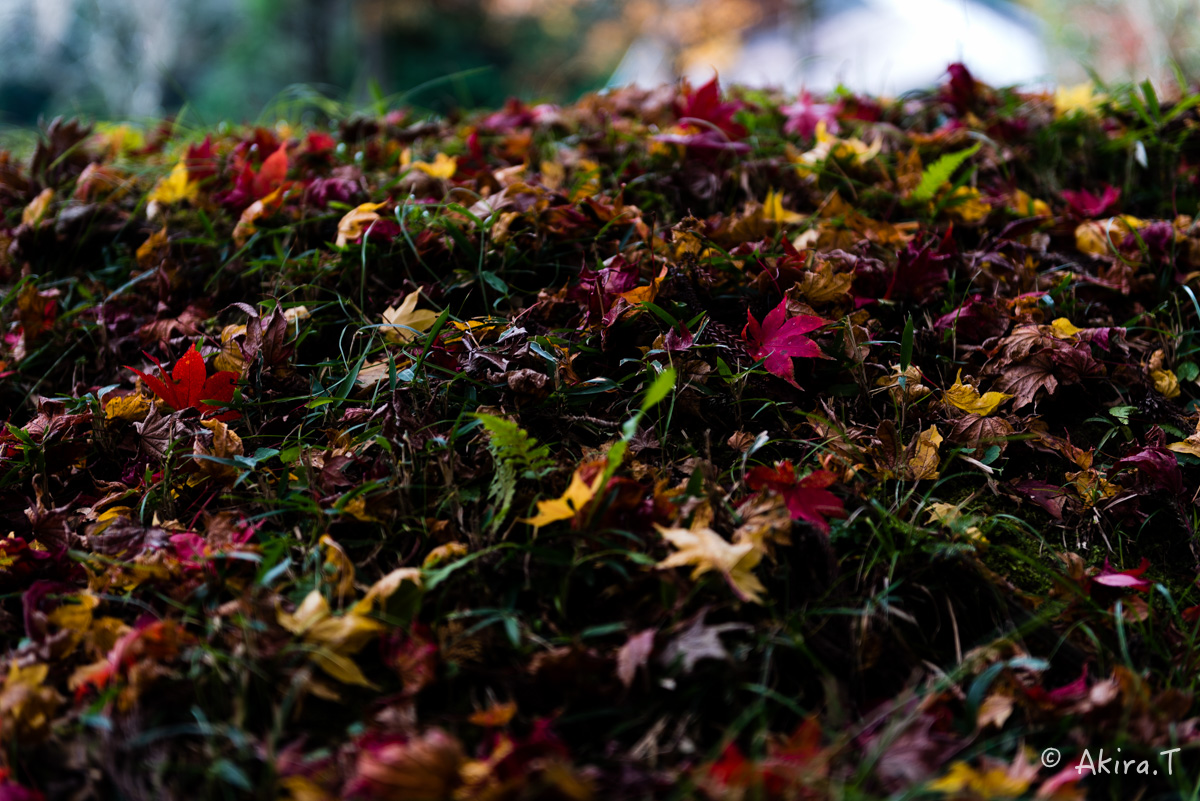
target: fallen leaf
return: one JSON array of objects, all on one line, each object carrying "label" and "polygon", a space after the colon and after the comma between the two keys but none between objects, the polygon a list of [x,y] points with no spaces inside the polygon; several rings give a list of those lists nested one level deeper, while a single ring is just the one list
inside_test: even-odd
[{"label": "fallen leaf", "polygon": [[959,369],[954,385],[945,391],[943,395],[943,402],[961,410],[984,417],[993,414],[1004,401],[1015,396],[1005,393],[990,391],[981,396],[974,386],[962,384],[962,369]]},{"label": "fallen leaf", "polygon": [[781,301],[778,306],[766,315],[762,324],[747,310],[747,324],[743,330],[742,337],[752,358],[764,360],[764,367],[771,373],[798,387],[794,377],[792,358],[827,358],[816,344],[805,335],[828,324],[827,320],[811,315],[802,315],[787,319],[786,301]]},{"label": "fallen leaf", "polygon": [[385,325],[381,326],[383,333],[388,339],[401,344],[413,341],[419,333],[427,330],[439,318],[439,313],[431,310],[416,308],[420,297],[420,291],[416,290],[406,295],[399,307],[389,307],[382,313]]},{"label": "fallen leaf", "polygon": [[388,204],[388,200],[378,203],[363,203],[344,215],[338,223],[336,244],[339,248],[346,246],[350,240],[355,239],[363,235],[370,226],[381,218],[377,211]]},{"label": "fallen leaf", "polygon": [[630,636],[623,646],[617,651],[617,676],[626,688],[631,687],[637,671],[641,667],[647,664],[654,647],[656,629],[648,629]]},{"label": "fallen leaf", "polygon": [[715,571],[721,574],[741,600],[762,604],[761,593],[766,591],[752,571],[762,559],[762,553],[750,542],[733,544],[709,528],[701,527],[694,529],[668,528],[655,524],[656,530],[678,550],[656,565],[657,569],[669,569],[682,566],[694,566],[690,579],[695,580],[706,572]]},{"label": "fallen leaf", "polygon": [[912,449],[912,454],[907,461],[907,471],[909,480],[918,480],[935,479],[939,477],[938,468],[940,461],[940,457],[938,449],[943,440],[937,429],[936,425],[932,425],[918,436]]},{"label": "fallen leaf", "polygon": [[240,417],[240,413],[232,410],[217,415],[218,404],[227,404],[232,401],[237,374],[221,370],[208,377],[204,361],[197,347],[193,345],[176,363],[169,378],[156,358],[148,356],[158,368],[161,378],[152,377],[133,367],[125,366],[138,375],[162,401],[177,411],[188,408],[194,408],[219,420],[228,420]]},{"label": "fallen leaf", "polygon": [[532,525],[535,529],[561,520],[572,519],[593,497],[603,479],[603,470],[599,473],[591,486],[585,483],[578,468],[573,474],[570,484],[559,498],[547,501],[537,501],[538,514],[533,517],[520,521]]}]

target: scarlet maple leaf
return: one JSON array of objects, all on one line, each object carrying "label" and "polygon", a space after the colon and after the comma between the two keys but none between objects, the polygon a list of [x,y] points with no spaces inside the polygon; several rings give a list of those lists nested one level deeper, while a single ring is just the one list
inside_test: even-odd
[{"label": "scarlet maple leaf", "polygon": [[827,470],[817,470],[797,482],[791,462],[783,460],[774,467],[758,466],[749,471],[746,484],[753,490],[767,488],[783,496],[792,519],[807,521],[824,533],[829,535],[830,527],[826,518],[846,518],[846,513],[843,502],[826,488],[836,481],[836,476]]},{"label": "scarlet maple leaf", "polygon": [[204,361],[195,344],[176,363],[169,378],[159,361],[152,356],[145,354],[158,368],[162,379],[151,376],[131,366],[125,366],[136,373],[162,401],[177,411],[187,408],[193,408],[223,421],[239,418],[241,414],[233,410],[214,415],[217,406],[231,403],[238,374],[230,371],[219,371],[208,377]]},{"label": "scarlet maple leaf", "polygon": [[750,356],[755,359],[764,359],[764,365],[768,371],[799,388],[794,377],[792,358],[827,358],[815,343],[806,334],[828,324],[828,320],[812,315],[800,315],[786,320],[786,303],[782,300],[777,307],[767,314],[761,323],[747,310],[748,322],[741,335],[746,342]]},{"label": "scarlet maple leaf", "polygon": [[676,102],[676,114],[680,120],[697,119],[711,123],[721,130],[731,141],[744,138],[747,134],[745,127],[734,121],[733,115],[745,106],[740,100],[722,103],[720,97],[720,88],[716,74],[711,80],[699,88],[686,94],[682,100]]}]

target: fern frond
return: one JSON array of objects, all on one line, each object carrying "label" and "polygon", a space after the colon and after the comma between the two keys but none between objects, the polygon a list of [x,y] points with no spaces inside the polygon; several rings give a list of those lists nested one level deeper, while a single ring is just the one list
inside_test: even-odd
[{"label": "fern frond", "polygon": [[549,445],[541,444],[516,424],[506,419],[482,413],[474,415],[489,433],[489,448],[495,464],[495,473],[489,489],[489,497],[498,505],[491,524],[493,531],[501,524],[510,512],[518,478],[537,480],[554,468],[554,462],[549,453]]}]

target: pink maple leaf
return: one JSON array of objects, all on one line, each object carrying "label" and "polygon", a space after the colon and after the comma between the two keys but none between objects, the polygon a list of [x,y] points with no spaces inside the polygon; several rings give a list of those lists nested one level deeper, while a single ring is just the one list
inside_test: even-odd
[{"label": "pink maple leaf", "polygon": [[1102,194],[1097,195],[1087,190],[1074,191],[1070,190],[1064,190],[1060,193],[1064,200],[1069,204],[1071,213],[1076,217],[1087,218],[1099,217],[1118,203],[1121,197],[1121,190],[1109,184],[1105,184]]},{"label": "pink maple leaf", "polygon": [[1148,590],[1152,585],[1151,581],[1141,578],[1142,574],[1146,571],[1149,565],[1149,559],[1143,558],[1138,568],[1121,571],[1112,570],[1107,560],[1102,571],[1093,578],[1094,582],[1105,586],[1123,588],[1128,588],[1143,591]]},{"label": "pink maple leaf", "polygon": [[828,358],[806,334],[828,324],[828,320],[812,315],[801,315],[786,319],[786,301],[781,301],[778,306],[767,314],[761,323],[747,310],[748,324],[743,328],[742,336],[747,345],[749,354],[753,359],[763,359],[766,370],[799,388],[795,380],[792,358]]}]

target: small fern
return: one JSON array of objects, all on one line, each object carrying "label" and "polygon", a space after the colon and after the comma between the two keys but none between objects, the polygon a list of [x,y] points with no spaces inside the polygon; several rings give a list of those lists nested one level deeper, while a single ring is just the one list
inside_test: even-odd
[{"label": "small fern", "polygon": [[525,431],[513,422],[488,414],[476,412],[475,416],[489,433],[489,448],[495,463],[495,474],[489,489],[489,497],[498,506],[491,522],[492,531],[498,528],[509,514],[515,493],[517,480],[521,478],[535,480],[545,475],[555,466],[549,454],[549,445],[540,444]]},{"label": "small fern", "polygon": [[944,155],[923,171],[920,182],[911,195],[912,199],[921,202],[931,201],[940,188],[948,182],[959,167],[980,149],[980,143],[961,151]]}]

